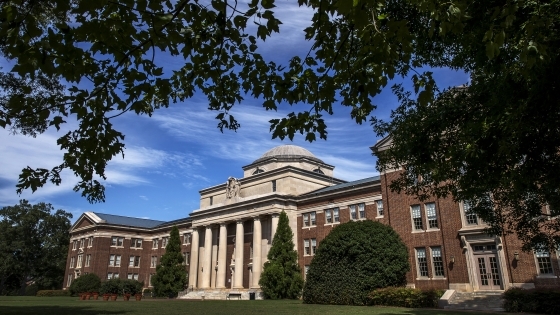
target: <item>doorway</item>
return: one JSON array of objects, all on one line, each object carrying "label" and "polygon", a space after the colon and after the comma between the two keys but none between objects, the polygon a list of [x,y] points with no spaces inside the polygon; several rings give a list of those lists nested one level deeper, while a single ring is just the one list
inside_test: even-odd
[{"label": "doorway", "polygon": [[503,290],[503,281],[495,244],[484,244],[478,245],[472,245],[474,258],[476,266],[478,286],[480,290]]}]

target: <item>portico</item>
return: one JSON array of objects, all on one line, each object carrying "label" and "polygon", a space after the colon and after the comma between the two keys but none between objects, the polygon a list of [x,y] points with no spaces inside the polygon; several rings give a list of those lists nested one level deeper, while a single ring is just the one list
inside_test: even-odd
[{"label": "portico", "polygon": [[201,198],[200,207],[191,214],[192,222],[192,241],[189,266],[189,289],[196,291],[214,289],[218,290],[223,289],[236,291],[260,289],[259,281],[278,223],[279,215],[283,210],[288,215],[294,236],[294,244],[297,244],[297,209],[296,196],[341,182],[331,177],[333,167],[323,162],[301,147],[286,145],[274,148],[249,165],[243,167],[245,177],[238,179],[230,176],[224,184],[207,188],[200,191]]}]

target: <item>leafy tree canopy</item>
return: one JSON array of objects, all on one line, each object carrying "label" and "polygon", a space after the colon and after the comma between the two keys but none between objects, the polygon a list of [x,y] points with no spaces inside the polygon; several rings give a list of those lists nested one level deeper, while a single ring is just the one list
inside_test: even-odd
[{"label": "leafy tree canopy", "polygon": [[69,235],[71,214],[62,210],[54,211],[52,205],[44,203],[33,205],[22,199],[18,205],[0,208],[0,293],[5,289],[6,280],[10,277],[17,278],[20,287],[19,294],[24,295],[27,281],[34,281],[42,288],[55,289],[61,287],[64,277],[69,240]]},{"label": "leafy tree canopy", "polygon": [[259,284],[266,299],[297,299],[301,295],[301,291],[303,287],[303,280],[299,266],[297,262],[297,253],[294,248],[293,233],[289,225],[289,218],[283,210],[280,215],[276,232],[273,238],[272,245],[267,256],[268,260],[264,265]]},{"label": "leafy tree canopy", "polygon": [[184,260],[181,250],[181,245],[178,227],[174,226],[171,231],[169,241],[166,247],[166,252],[161,258],[160,264],[156,268],[156,274],[152,276],[152,283],[155,293],[159,296],[175,297],[179,292],[184,290],[187,284],[187,273],[184,265],[182,264]]},{"label": "leafy tree canopy", "polygon": [[[240,125],[230,113],[231,108],[245,97],[259,98],[266,110],[274,110],[281,104],[305,104],[309,110],[295,111],[284,118],[271,120],[272,137],[291,138],[299,131],[309,141],[328,136],[323,114],[332,114],[335,104],[351,107],[351,117],[358,123],[363,123],[376,107],[373,98],[397,76],[411,79],[413,93],[398,85],[393,88],[401,103],[388,123],[372,118],[377,133],[393,135],[394,153],[380,159],[381,165],[409,165],[401,181],[393,185],[394,189],[405,189],[405,178],[424,176],[424,192],[474,201],[474,211],[491,224],[494,232],[518,231],[526,244],[558,243],[556,220],[540,220],[542,204],[550,204],[552,217],[558,214],[557,187],[558,129],[557,90],[559,1],[503,0],[362,0],[346,1],[324,0],[297,0],[298,4],[314,11],[304,37],[313,43],[307,56],[293,56],[286,65],[275,64],[259,53],[259,45],[279,30],[280,21],[275,15],[276,0],[252,0],[246,3],[222,0],[124,0],[118,1],[8,0],[0,8],[0,51],[14,66],[0,80],[4,88],[0,100],[0,126],[32,135],[50,127],[61,128],[70,117],[78,120],[78,127],[59,138],[57,143],[66,153],[61,163],[50,169],[23,169],[17,191],[29,188],[35,190],[49,181],[59,185],[62,170],[69,169],[82,180],[74,187],[92,202],[104,201],[104,188],[99,179],[104,179],[106,163],[124,150],[124,134],[114,128],[112,122],[115,117],[130,112],[149,115],[173,102],[183,102],[199,92],[207,96],[209,109],[217,111],[218,128],[236,130]],[[444,97],[429,71],[429,67],[443,67],[469,72],[468,99]],[[159,56],[163,52],[180,63],[178,70],[164,72]],[[483,207],[479,201],[491,194],[492,207]],[[37,88],[51,91],[36,94]]]},{"label": "leafy tree canopy", "polygon": [[335,227],[320,243],[316,253],[310,265],[303,292],[303,303],[323,304],[365,305],[368,299],[368,295],[375,289],[393,286],[402,286],[406,284],[406,273],[410,268],[407,248],[399,236],[391,227],[378,222],[366,220],[357,222],[352,221]]}]

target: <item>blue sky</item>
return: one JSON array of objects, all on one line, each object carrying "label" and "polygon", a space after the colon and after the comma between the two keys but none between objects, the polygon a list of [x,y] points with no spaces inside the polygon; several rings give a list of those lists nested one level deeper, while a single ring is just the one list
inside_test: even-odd
[{"label": "blue sky", "polygon": [[[242,166],[249,164],[271,148],[283,144],[293,144],[302,146],[327,163],[335,166],[335,177],[350,181],[378,174],[375,169],[376,161],[369,148],[378,141],[369,123],[358,125],[351,119],[348,109],[343,106],[334,106],[334,116],[325,117],[328,128],[328,139],[307,143],[300,134],[293,140],[272,140],[268,121],[273,118],[282,118],[289,112],[303,110],[298,106],[281,105],[277,111],[265,111],[261,106],[261,102],[248,97],[240,104],[235,105],[231,112],[242,126],[237,132],[225,131],[221,133],[217,128],[216,113],[208,111],[206,100],[203,95],[196,95],[192,99],[155,112],[151,118],[130,113],[121,116],[113,121],[117,130],[124,132],[126,146],[124,160],[119,155],[110,162],[107,170],[106,193],[106,203],[92,204],[71,189],[78,180],[71,174],[65,172],[61,186],[48,185],[33,193],[27,191],[18,197],[15,186],[21,169],[27,166],[51,168],[61,162],[63,153],[56,144],[57,138],[63,135],[63,131],[50,130],[36,138],[10,134],[8,130],[0,129],[0,206],[13,205],[23,198],[36,202],[49,202],[57,209],[63,209],[72,213],[75,220],[83,211],[90,211],[163,220],[170,220],[185,217],[199,206],[199,190],[225,182],[229,176],[242,177]],[[311,14],[308,10],[284,1],[277,1],[277,17],[284,23],[280,29],[281,33],[259,45],[259,51],[267,58],[286,64],[292,56],[305,56],[310,44],[304,40],[303,29],[308,26]],[[468,82],[468,75],[444,69],[433,69],[435,77],[440,87],[459,85]],[[388,87],[374,101],[379,107],[373,114],[386,119],[391,111],[397,104]],[[173,69],[179,60],[172,60],[160,54],[161,63]],[[0,60],[0,65],[9,70],[6,60]],[[77,124],[70,119],[69,126]]]}]

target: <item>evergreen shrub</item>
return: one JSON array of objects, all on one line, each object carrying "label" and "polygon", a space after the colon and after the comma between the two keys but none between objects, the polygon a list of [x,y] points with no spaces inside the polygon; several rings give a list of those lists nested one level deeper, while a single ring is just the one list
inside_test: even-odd
[{"label": "evergreen shrub", "polygon": [[101,283],[100,290],[100,294],[120,294],[122,291],[122,281],[118,278],[114,279],[110,279],[105,281]]},{"label": "evergreen shrub", "polygon": [[133,279],[124,279],[122,280],[121,281],[121,285],[123,293],[132,295],[141,294],[143,289],[144,283]]},{"label": "evergreen shrub", "polygon": [[390,288],[377,289],[370,293],[368,303],[370,305],[396,306],[400,307],[419,308],[427,307],[428,308],[434,308],[438,307],[438,301],[445,292],[445,290],[425,290],[400,287],[388,287]]},{"label": "evergreen shrub", "polygon": [[341,224],[333,229],[319,245],[309,268],[305,285],[303,291],[303,303],[353,305],[366,305],[368,301],[368,295],[375,289],[393,286],[404,286],[406,282],[406,273],[410,268],[407,248],[398,235],[391,227],[378,222],[366,220]]},{"label": "evergreen shrub", "polygon": [[38,291],[39,291],[39,287],[35,282],[34,284],[28,285],[25,289],[25,295],[28,296],[36,296]]},{"label": "evergreen shrub", "polygon": [[263,271],[259,280],[259,284],[266,299],[296,299],[300,297],[303,285],[303,279],[300,268],[297,262],[297,253],[294,249],[293,237],[293,233],[289,225],[289,218],[283,210],[280,214],[277,229],[272,241],[272,245],[267,256],[268,260],[264,265]]},{"label": "evergreen shrub", "polygon": [[504,307],[505,311],[514,313],[517,312],[531,313],[552,314],[560,314],[560,290],[554,290],[536,289],[526,290],[519,288],[514,288],[507,290],[504,294]]},{"label": "evergreen shrub", "polygon": [[70,294],[75,295],[80,293],[91,292],[99,292],[101,285],[101,279],[95,274],[91,273],[89,274],[80,276],[73,281],[72,282],[69,288]]}]

